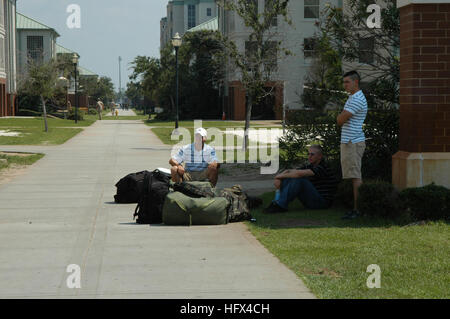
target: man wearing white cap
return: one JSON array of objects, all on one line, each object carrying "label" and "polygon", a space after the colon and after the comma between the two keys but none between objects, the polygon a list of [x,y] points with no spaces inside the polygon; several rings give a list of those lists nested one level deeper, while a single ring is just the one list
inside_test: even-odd
[{"label": "man wearing white cap", "polygon": [[219,164],[216,155],[215,149],[205,143],[207,138],[207,131],[203,128],[196,128],[194,138],[194,143],[182,147],[177,154],[170,159],[172,181],[177,183],[181,181],[198,181],[209,180],[214,187],[216,186],[218,178],[218,172]]}]

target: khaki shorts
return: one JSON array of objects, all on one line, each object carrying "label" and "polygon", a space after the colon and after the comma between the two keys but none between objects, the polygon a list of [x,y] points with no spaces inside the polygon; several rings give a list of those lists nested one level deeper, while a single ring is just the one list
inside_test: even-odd
[{"label": "khaki shorts", "polygon": [[364,152],[366,145],[364,141],[354,144],[350,142],[346,144],[340,144],[342,175],[343,179],[355,179],[353,178],[362,179],[361,172],[361,162]]},{"label": "khaki shorts", "polygon": [[[207,181],[209,180],[208,175],[208,169],[206,168],[205,170],[201,171],[196,171],[188,172],[186,170],[183,176],[183,181]],[[185,169],[185,163],[182,163],[182,165]]]}]

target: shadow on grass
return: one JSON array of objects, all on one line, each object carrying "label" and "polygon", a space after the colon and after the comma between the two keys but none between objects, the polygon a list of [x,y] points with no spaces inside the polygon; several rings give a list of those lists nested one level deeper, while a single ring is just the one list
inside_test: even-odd
[{"label": "shadow on grass", "polygon": [[257,209],[251,211],[252,215],[257,221],[251,224],[261,228],[274,229],[309,228],[363,228],[378,227],[387,228],[395,226],[405,226],[415,221],[404,218],[393,220],[389,219],[364,216],[351,220],[343,220],[342,217],[349,210],[344,207],[335,204],[331,208],[327,209],[314,210],[306,208],[297,199],[290,203],[288,212],[272,214],[263,213],[263,209],[268,206],[274,197],[274,192],[262,194],[263,205]]}]

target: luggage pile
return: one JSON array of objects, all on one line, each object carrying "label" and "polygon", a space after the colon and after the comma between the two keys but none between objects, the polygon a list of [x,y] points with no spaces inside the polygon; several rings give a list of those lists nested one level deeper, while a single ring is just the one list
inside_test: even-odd
[{"label": "luggage pile", "polygon": [[116,203],[138,203],[133,216],[138,224],[154,224],[163,223],[167,225],[217,225],[253,219],[249,210],[262,204],[262,199],[251,197],[238,185],[220,190],[214,189],[209,182],[188,182],[174,183],[170,181],[170,176],[158,170],[151,171],[144,171],[127,175],[116,184],[117,193],[114,197]]}]

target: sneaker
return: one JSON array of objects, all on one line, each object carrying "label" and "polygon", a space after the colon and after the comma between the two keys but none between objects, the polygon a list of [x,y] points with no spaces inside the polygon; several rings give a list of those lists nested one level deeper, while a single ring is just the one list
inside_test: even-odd
[{"label": "sneaker", "polygon": [[343,217],[340,218],[345,220],[348,219],[354,219],[362,215],[360,213],[358,210],[350,210],[352,211],[348,211]]},{"label": "sneaker", "polygon": [[278,213],[287,212],[288,210],[278,205],[277,203],[273,202],[266,208],[265,208],[263,212],[266,213],[272,214],[274,213]]}]

